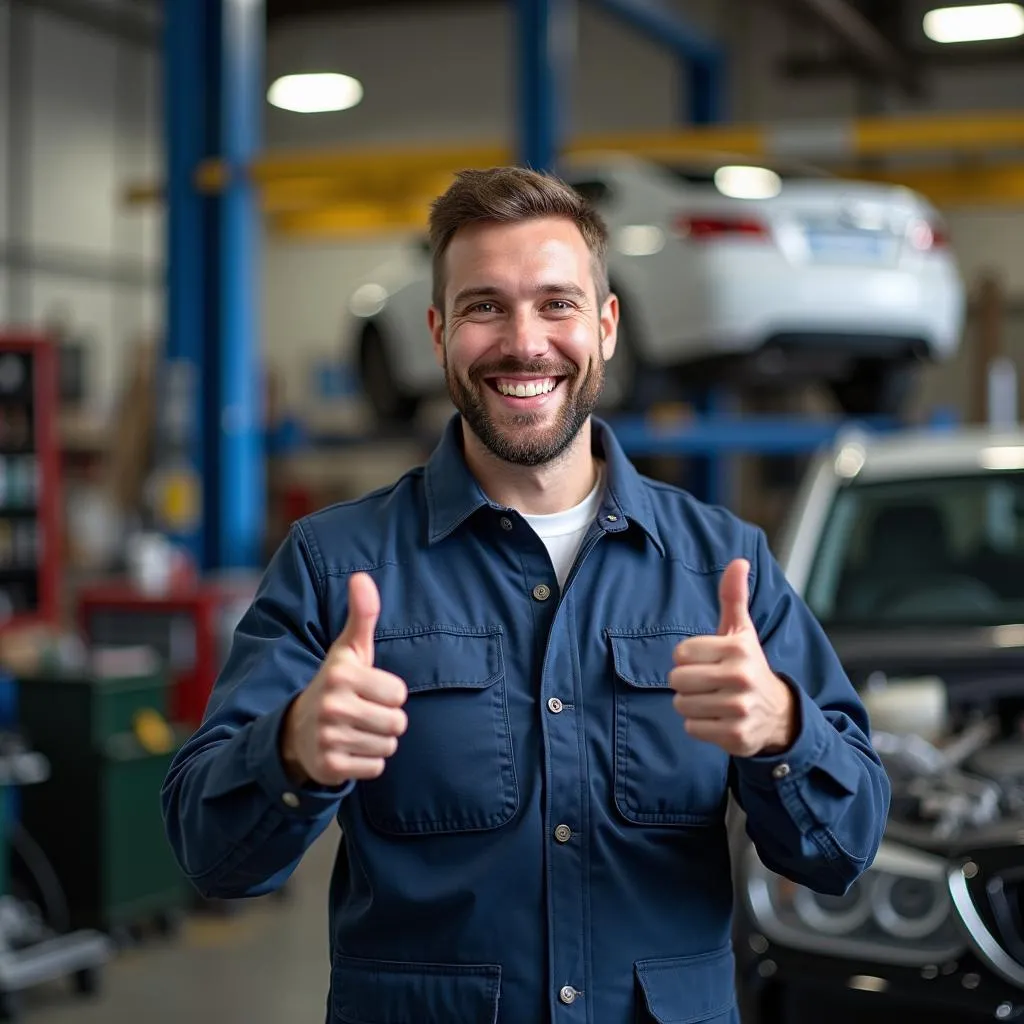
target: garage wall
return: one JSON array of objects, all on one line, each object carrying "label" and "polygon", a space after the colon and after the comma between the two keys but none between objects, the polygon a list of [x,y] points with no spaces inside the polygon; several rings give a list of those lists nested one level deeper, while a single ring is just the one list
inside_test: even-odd
[{"label": "garage wall", "polygon": [[158,328],[162,318],[160,213],[128,210],[120,204],[119,191],[127,181],[160,175],[160,135],[159,62],[156,53],[105,32],[21,3],[0,1],[0,322],[36,326],[59,321],[90,343],[90,394],[100,415],[109,405],[118,382],[118,368],[126,347]]}]

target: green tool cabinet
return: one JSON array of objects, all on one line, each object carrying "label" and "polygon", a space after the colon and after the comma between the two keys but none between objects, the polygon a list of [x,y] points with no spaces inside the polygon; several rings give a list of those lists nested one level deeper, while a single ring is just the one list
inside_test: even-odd
[{"label": "green tool cabinet", "polygon": [[50,780],[22,791],[22,821],[53,863],[68,898],[72,927],[115,931],[151,923],[166,929],[174,926],[190,900],[190,888],[174,859],[164,831],[159,798],[160,787],[182,734],[167,726],[168,680],[162,669],[114,675],[43,675],[19,680],[20,724],[29,744],[51,762]]}]

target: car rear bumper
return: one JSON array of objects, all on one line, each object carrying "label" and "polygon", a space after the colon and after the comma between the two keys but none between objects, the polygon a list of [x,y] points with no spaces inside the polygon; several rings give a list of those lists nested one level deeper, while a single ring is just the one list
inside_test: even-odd
[{"label": "car rear bumper", "polygon": [[779,337],[802,338],[809,346],[862,353],[871,346],[882,355],[899,356],[916,344],[927,359],[943,360],[955,353],[961,339],[966,301],[964,290],[953,260],[941,256],[919,261],[916,266],[875,269],[843,266],[793,266],[776,253],[743,252],[729,254],[709,251],[702,265],[697,309],[689,310],[679,336],[663,340],[654,361],[667,365],[696,358],[755,352]]}]

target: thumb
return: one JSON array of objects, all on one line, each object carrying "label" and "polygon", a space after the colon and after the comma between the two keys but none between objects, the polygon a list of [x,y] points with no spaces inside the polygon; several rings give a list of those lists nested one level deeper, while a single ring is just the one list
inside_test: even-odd
[{"label": "thumb", "polygon": [[371,576],[365,573],[357,573],[350,577],[348,590],[349,608],[345,627],[335,643],[340,647],[350,649],[362,664],[372,665],[374,657],[374,633],[380,611],[380,599],[378,590]]},{"label": "thumb", "polygon": [[718,630],[719,636],[738,632],[747,628],[751,622],[748,606],[749,594],[748,582],[749,562],[744,559],[734,559],[726,568],[719,583],[720,621]]}]

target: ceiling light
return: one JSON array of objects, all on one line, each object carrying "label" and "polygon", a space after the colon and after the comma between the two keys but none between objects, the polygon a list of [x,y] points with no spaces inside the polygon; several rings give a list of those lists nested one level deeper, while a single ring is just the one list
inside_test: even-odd
[{"label": "ceiling light", "polygon": [[924,31],[928,38],[939,43],[959,43],[1014,38],[1024,35],[1024,7],[1016,3],[989,4],[941,8],[933,10],[925,15],[923,25]]},{"label": "ceiling light", "polygon": [[267,98],[269,103],[282,109],[302,113],[309,113],[346,110],[357,105],[363,97],[363,87],[358,80],[346,75],[334,73],[311,73],[290,75],[279,78],[269,87]]},{"label": "ceiling light", "polygon": [[778,196],[782,190],[782,182],[780,176],[775,172],[766,168],[753,166],[723,166],[716,171],[714,177],[715,185],[722,194],[730,198],[751,200],[768,199]]}]

